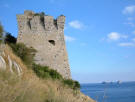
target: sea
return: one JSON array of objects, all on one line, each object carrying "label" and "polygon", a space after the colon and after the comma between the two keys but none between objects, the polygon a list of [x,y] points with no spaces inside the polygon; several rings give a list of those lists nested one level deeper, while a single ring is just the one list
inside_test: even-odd
[{"label": "sea", "polygon": [[95,83],[89,84],[81,84],[81,92],[88,96],[90,96],[90,97],[98,102],[135,102],[135,82],[123,82],[121,83],[97,83],[93,84]]}]

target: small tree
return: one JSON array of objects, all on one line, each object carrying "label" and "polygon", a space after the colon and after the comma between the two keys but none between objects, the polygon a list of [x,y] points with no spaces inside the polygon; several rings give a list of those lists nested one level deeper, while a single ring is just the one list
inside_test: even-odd
[{"label": "small tree", "polygon": [[0,22],[0,39],[2,36],[3,31],[3,27]]},{"label": "small tree", "polygon": [[5,43],[10,44],[15,44],[17,39],[13,36],[11,35],[12,34],[7,32],[5,36],[5,40],[4,38],[5,42]]}]

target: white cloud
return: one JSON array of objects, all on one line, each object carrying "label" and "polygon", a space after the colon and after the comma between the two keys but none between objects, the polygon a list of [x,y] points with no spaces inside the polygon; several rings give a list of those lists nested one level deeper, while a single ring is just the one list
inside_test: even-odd
[{"label": "white cloud", "polygon": [[119,40],[120,38],[120,34],[116,32],[112,32],[107,35],[107,36],[109,40]]},{"label": "white cloud", "polygon": [[135,45],[134,43],[130,42],[122,42],[124,43],[120,43],[117,45],[124,47],[134,47]]},{"label": "white cloud", "polygon": [[64,36],[66,41],[69,42],[71,42],[75,40],[76,39],[70,36],[64,35],[66,36]]},{"label": "white cloud", "polygon": [[107,35],[107,40],[112,41],[116,41],[122,38],[126,39],[127,38],[129,37],[127,35],[123,35],[117,32],[112,32]]},{"label": "white cloud", "polygon": [[126,7],[125,7],[123,11],[123,14],[133,14],[135,11],[135,5],[131,5]]},{"label": "white cloud", "polygon": [[75,20],[70,22],[69,21],[69,26],[74,28],[77,29],[82,29],[84,27],[83,23],[77,20]]}]

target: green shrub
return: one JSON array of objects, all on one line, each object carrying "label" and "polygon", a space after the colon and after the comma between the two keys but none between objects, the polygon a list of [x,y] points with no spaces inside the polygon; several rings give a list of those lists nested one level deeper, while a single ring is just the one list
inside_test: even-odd
[{"label": "green shrub", "polygon": [[74,88],[76,89],[80,89],[80,83],[78,81],[74,81]]},{"label": "green shrub", "polygon": [[12,34],[7,32],[5,37],[5,41],[4,42],[8,44],[12,44],[11,43],[15,44],[17,40],[14,36],[10,35]]},{"label": "green shrub", "polygon": [[63,82],[64,84],[69,86],[69,87],[73,88],[74,84],[73,80],[70,79],[67,79],[63,80]]},{"label": "green shrub", "polygon": [[64,79],[63,82],[64,84],[69,86],[71,88],[75,90],[78,89],[80,89],[80,85],[78,81],[75,81],[71,79]]},{"label": "green shrub", "polygon": [[39,13],[35,13],[34,16],[45,16],[45,13],[43,12]]},{"label": "green shrub", "polygon": [[37,64],[33,64],[33,67],[32,68],[34,72],[35,72],[38,77],[45,79],[51,78],[52,79],[57,79],[61,81],[64,85],[66,85],[71,88],[75,90],[80,89],[80,85],[78,81],[75,81],[71,79],[64,79],[61,74],[59,74],[56,70],[50,69],[50,68],[46,66],[42,66]]},{"label": "green shrub", "polygon": [[43,66],[35,64],[33,64],[33,68],[32,66],[34,72],[35,72],[38,77],[42,78],[46,78],[59,79],[59,80],[62,79],[62,75],[61,75],[55,70],[51,69],[50,70],[48,66]]},{"label": "green shrub", "polygon": [[15,54],[22,59],[22,60],[27,66],[32,67],[33,61],[34,63],[34,58],[36,50],[35,49],[26,47],[23,43],[11,44],[13,43],[9,44]]},{"label": "green shrub", "polygon": [[35,64],[33,64],[32,68],[34,72],[35,72],[38,77],[45,78],[50,78],[50,76],[48,72],[49,70],[47,66],[43,66],[45,67]]},{"label": "green shrub", "polygon": [[56,70],[50,69],[50,74],[53,79],[62,79],[62,75],[59,74]]}]

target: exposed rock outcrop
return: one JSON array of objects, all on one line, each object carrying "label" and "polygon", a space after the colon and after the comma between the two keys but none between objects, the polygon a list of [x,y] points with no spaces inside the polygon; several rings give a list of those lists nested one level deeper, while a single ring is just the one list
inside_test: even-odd
[{"label": "exposed rock outcrop", "polygon": [[9,49],[8,46],[4,45],[0,45],[0,69],[4,70],[8,70],[12,73],[16,73],[20,76],[22,73],[23,72],[22,69],[15,59],[11,58],[14,56],[10,53],[6,51],[9,51],[5,49]]},{"label": "exposed rock outcrop", "polygon": [[3,57],[1,55],[0,58],[0,69],[5,70],[6,68],[6,63]]}]

